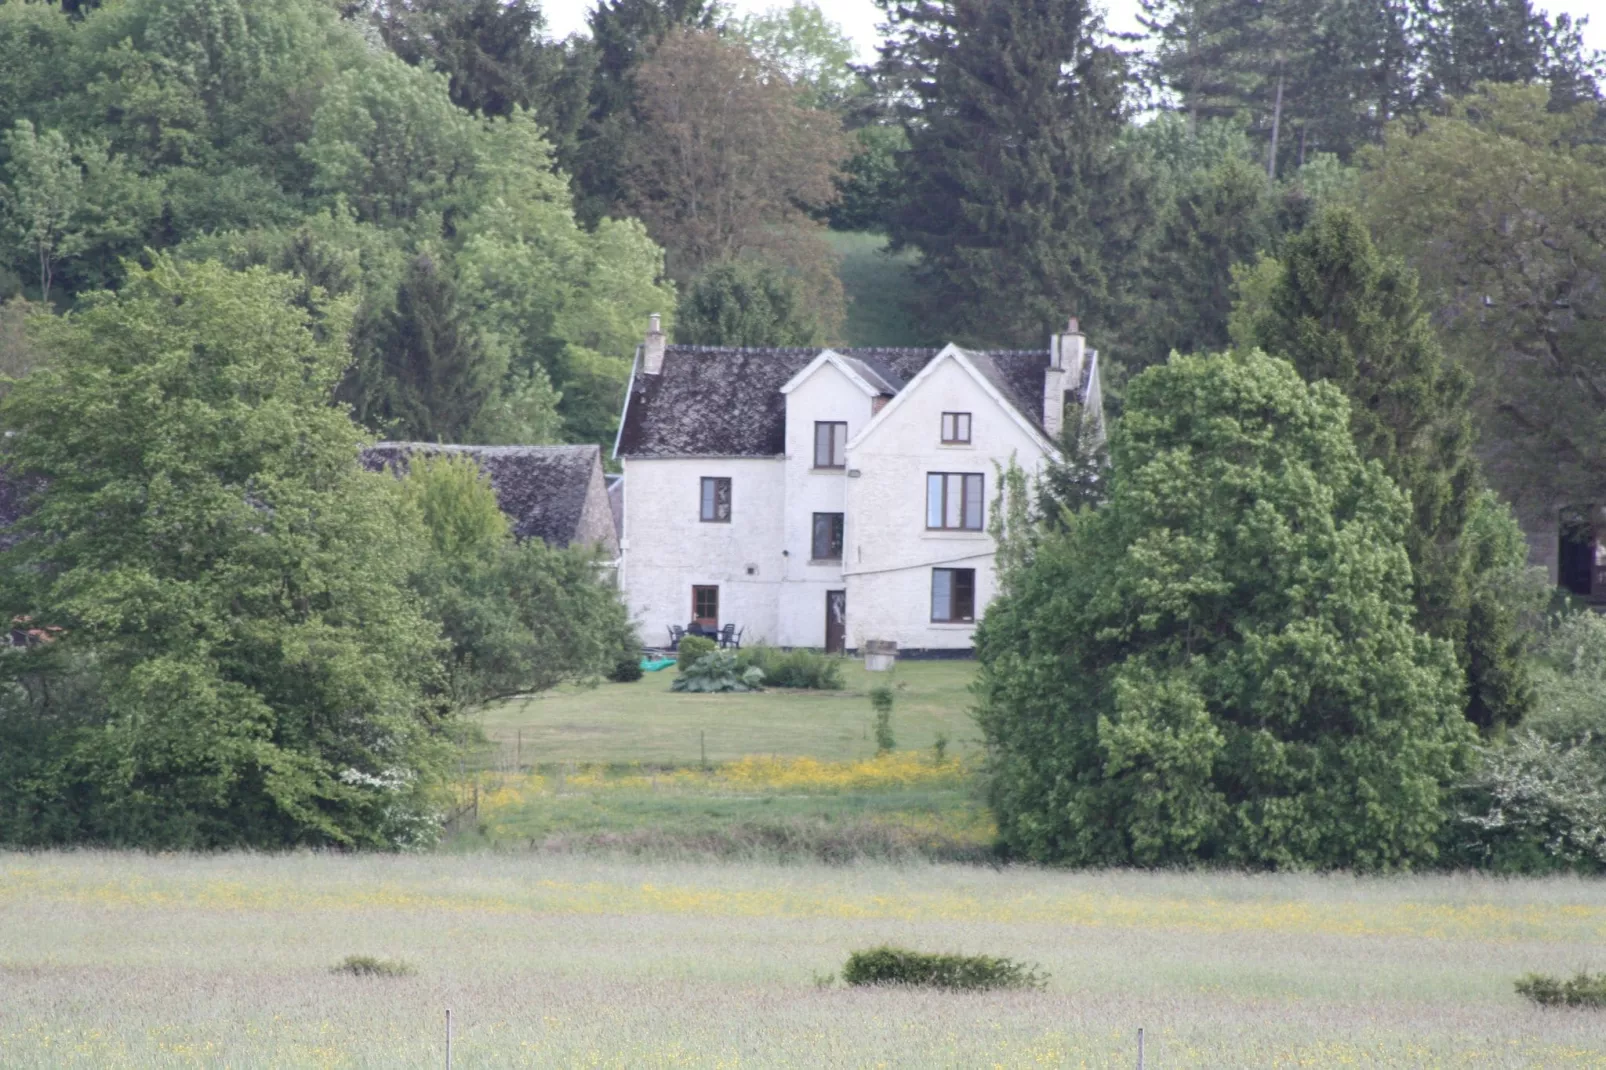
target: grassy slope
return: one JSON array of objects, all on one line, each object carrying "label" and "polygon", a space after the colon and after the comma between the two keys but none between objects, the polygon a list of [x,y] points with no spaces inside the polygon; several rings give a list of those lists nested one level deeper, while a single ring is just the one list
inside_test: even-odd
[{"label": "grassy slope", "polygon": [[839,274],[849,301],[843,332],[843,344],[853,346],[900,346],[936,344],[940,341],[926,336],[914,314],[912,306],[918,291],[909,270],[916,255],[910,252],[891,257],[885,253],[886,237],[873,233],[831,231],[826,239],[840,259]]},{"label": "grassy slope", "polygon": [[[1599,1013],[1533,1010],[1511,991],[1525,970],[1564,974],[1590,962],[1606,924],[1606,883],[1576,880],[1504,881],[1465,876],[1358,880],[1340,876],[1096,873],[947,866],[698,865],[540,856],[185,856],[81,852],[0,855],[0,1065],[12,1070],[190,1066],[400,1068],[443,1066],[443,1009],[453,1009],[457,1067],[951,1067],[1134,1066],[1135,1028],[1145,1026],[1152,1067],[1329,1066],[1577,1067],[1606,1065],[1606,1035]],[[885,942],[1038,961],[1052,976],[1045,993],[968,994],[817,988],[813,979],[839,971],[849,951]],[[361,980],[328,972],[350,953],[402,959],[418,967],[413,978]]]},{"label": "grassy slope", "polygon": [[716,763],[754,754],[803,755],[842,762],[875,754],[868,690],[885,679],[897,689],[893,726],[900,749],[930,749],[938,732],[946,733],[953,754],[973,749],[977,731],[970,714],[969,684],[976,666],[970,661],[901,662],[891,674],[871,674],[855,659],[844,663],[846,689],[837,692],[772,690],[760,693],[711,695],[672,693],[673,667],[629,684],[604,683],[594,688],[569,688],[495,705],[481,716],[486,733],[502,747],[504,761],[512,747],[523,765],[570,762],[685,764],[700,762],[700,734],[706,741],[708,761]]}]

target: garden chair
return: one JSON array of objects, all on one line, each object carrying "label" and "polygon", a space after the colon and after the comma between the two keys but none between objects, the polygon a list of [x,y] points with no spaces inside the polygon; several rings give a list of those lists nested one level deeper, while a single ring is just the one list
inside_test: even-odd
[{"label": "garden chair", "polygon": [[721,649],[732,647],[736,643],[735,625],[731,623],[726,623],[716,637],[717,642]]},{"label": "garden chair", "polygon": [[668,630],[670,637],[669,649],[674,650],[678,650],[678,645],[685,634],[685,629],[677,625],[668,625]]}]

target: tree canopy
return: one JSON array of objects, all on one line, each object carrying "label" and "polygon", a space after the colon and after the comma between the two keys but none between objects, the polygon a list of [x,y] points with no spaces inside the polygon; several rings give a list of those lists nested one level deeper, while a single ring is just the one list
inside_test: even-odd
[{"label": "tree canopy", "polygon": [[1306,385],[1290,364],[1250,351],[1217,356],[1177,356],[1133,379],[1112,444],[1108,503],[1072,516],[1066,530],[1042,532],[1027,563],[1003,575],[1004,591],[978,628],[980,722],[989,751],[991,797],[1004,844],[1026,858],[1074,864],[1173,864],[1209,861],[1242,865],[1399,869],[1431,860],[1444,814],[1443,793],[1466,763],[1474,731],[1461,715],[1460,676],[1451,646],[1414,629],[1406,538],[1409,504],[1376,462],[1363,463],[1350,436],[1348,404],[1330,384]]},{"label": "tree canopy", "polygon": [[9,613],[53,630],[54,641],[4,661],[11,687],[0,710],[4,839],[39,843],[82,840],[167,846],[402,845],[432,839],[434,803],[447,747],[433,690],[437,630],[406,585],[424,545],[392,482],[358,467],[359,429],[327,400],[345,365],[346,305],[297,304],[298,283],[290,277],[158,258],[150,269],[133,269],[121,293],[96,295],[70,317],[34,321],[47,359],[0,402],[7,471],[39,491],[0,567],[0,592]]}]

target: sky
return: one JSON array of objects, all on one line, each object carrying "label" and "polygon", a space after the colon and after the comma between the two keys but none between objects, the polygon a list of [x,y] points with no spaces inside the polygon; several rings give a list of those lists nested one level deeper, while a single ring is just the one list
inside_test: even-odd
[{"label": "sky", "polygon": [[[879,40],[876,25],[880,13],[871,0],[815,0],[827,18],[839,24],[857,44],[862,58],[866,60],[873,58],[875,46]],[[1590,24],[1586,30],[1586,38],[1591,47],[1606,50],[1606,0],[1540,0],[1537,6],[1554,13],[1566,12],[1576,17],[1590,16]],[[546,0],[542,5],[551,32],[559,38],[584,29],[586,12],[593,6],[592,0]],[[1109,0],[1107,10],[1110,29],[1118,31],[1137,31],[1138,0]],[[725,0],[739,14],[756,13],[778,6],[787,6],[786,0]]]}]

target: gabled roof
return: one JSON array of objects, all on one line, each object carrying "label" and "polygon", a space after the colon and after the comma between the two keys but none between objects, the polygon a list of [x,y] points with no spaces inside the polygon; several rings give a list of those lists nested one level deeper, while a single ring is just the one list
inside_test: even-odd
[{"label": "gabled roof", "polygon": [[[973,377],[981,388],[1012,416],[1028,435],[1037,438],[1043,448],[1053,454],[1057,448],[1049,438],[1039,418],[1029,417],[1023,410],[1022,400],[1011,397],[1015,388],[990,354],[967,351],[956,345],[950,344],[941,350],[908,385],[915,388],[945,361],[951,361]],[[855,448],[894,416],[909,392],[899,394],[878,412],[848,443],[849,448]]]},{"label": "gabled roof", "polygon": [[538,538],[560,548],[587,536],[581,527],[594,477],[600,482],[601,447],[594,445],[540,446],[474,446],[403,442],[381,442],[362,450],[362,464],[371,471],[387,469],[404,475],[410,458],[418,453],[471,455],[488,475],[502,509],[512,524],[513,532],[519,539]]},{"label": "gabled roof", "polygon": [[[647,375],[638,367],[632,378],[615,453],[625,457],[774,457],[785,453],[785,397],[781,389],[825,352],[825,348],[750,348],[668,345],[659,374]],[[1048,349],[966,351],[975,367],[1025,419],[1041,432],[1043,376],[1051,358]],[[883,393],[898,394],[941,351],[935,348],[873,348],[839,347],[831,350],[859,377]]]}]

